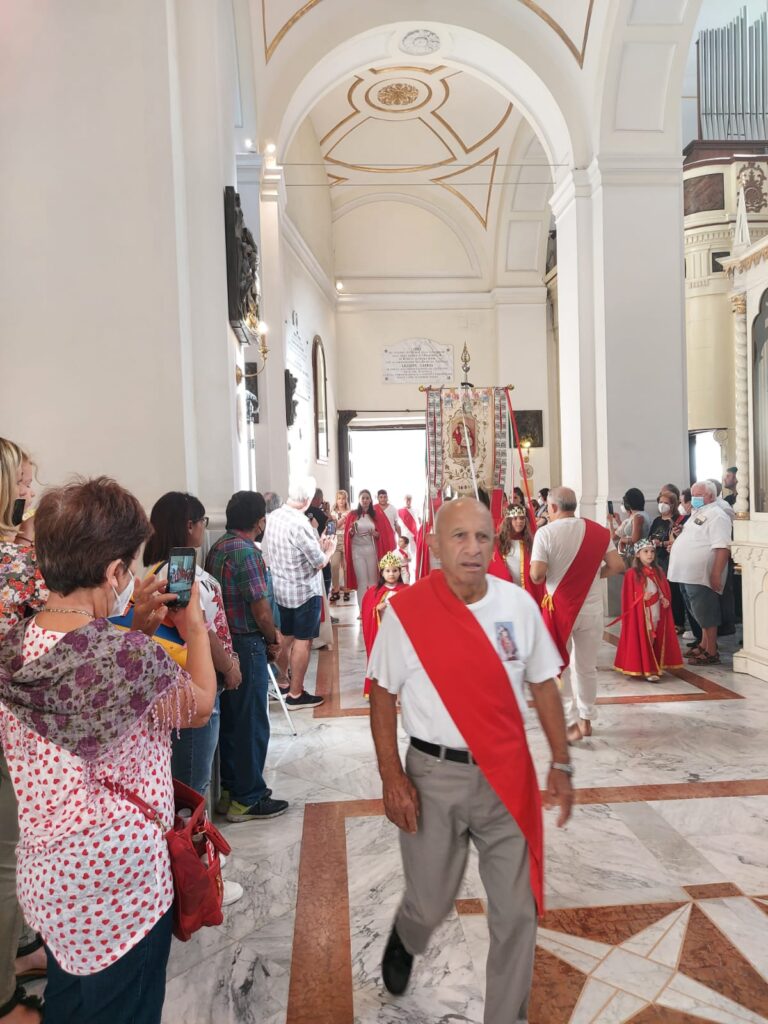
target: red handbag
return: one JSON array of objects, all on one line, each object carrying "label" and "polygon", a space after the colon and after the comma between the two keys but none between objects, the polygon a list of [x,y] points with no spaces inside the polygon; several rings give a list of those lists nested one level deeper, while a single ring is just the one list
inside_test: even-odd
[{"label": "red handbag", "polygon": [[173,933],[178,940],[187,941],[201,927],[220,925],[223,921],[222,905],[223,889],[220,856],[230,854],[231,848],[219,831],[207,818],[205,800],[200,794],[177,780],[173,779],[175,814],[173,826],[167,832],[159,812],[140,797],[107,779],[102,782],[108,789],[132,803],[163,832],[168,845],[174,886]]}]

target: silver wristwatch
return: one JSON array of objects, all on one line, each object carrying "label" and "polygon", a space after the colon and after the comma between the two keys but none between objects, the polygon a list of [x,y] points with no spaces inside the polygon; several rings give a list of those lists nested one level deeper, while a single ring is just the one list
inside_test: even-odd
[{"label": "silver wristwatch", "polygon": [[570,763],[565,763],[551,762],[550,769],[555,769],[563,772],[569,776],[573,777],[575,773],[574,766]]}]

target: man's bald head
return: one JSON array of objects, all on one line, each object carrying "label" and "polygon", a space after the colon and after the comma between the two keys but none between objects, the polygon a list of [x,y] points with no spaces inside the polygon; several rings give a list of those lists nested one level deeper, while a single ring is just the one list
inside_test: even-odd
[{"label": "man's bald head", "polygon": [[561,486],[550,490],[547,497],[547,502],[550,512],[550,518],[567,517],[573,516],[577,508],[578,502],[575,491],[570,488]]},{"label": "man's bald head", "polygon": [[493,521],[489,510],[482,502],[470,497],[464,497],[443,504],[438,511],[435,522],[434,533],[439,534],[441,530],[446,531],[452,529],[457,521],[463,522],[478,518],[487,524],[489,530],[493,533]]}]

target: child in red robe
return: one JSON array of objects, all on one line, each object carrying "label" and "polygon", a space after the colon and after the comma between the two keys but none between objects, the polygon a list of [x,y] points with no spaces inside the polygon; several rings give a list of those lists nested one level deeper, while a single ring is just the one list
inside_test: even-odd
[{"label": "child in red robe", "polygon": [[[407,585],[401,580],[401,557],[395,552],[389,552],[379,561],[380,576],[378,584],[369,588],[364,595],[361,614],[363,635],[367,655],[369,658],[378,631],[382,616],[390,600],[398,591],[406,589]],[[364,685],[364,696],[369,697],[371,681],[366,677]]]},{"label": "child in red robe", "polygon": [[650,682],[657,682],[665,669],[682,668],[683,664],[671,608],[671,592],[664,572],[655,562],[656,552],[652,541],[646,538],[636,544],[633,564],[625,574],[622,593],[622,627],[614,667],[623,674],[644,678]]}]

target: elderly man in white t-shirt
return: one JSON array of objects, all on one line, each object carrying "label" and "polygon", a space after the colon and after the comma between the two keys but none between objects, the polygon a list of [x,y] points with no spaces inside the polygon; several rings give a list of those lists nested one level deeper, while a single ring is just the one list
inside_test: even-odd
[{"label": "elderly man in white t-shirt", "polygon": [[692,514],[671,547],[668,575],[669,580],[680,584],[689,614],[701,628],[701,640],[698,647],[693,648],[687,660],[698,665],[710,665],[719,663],[717,648],[717,629],[721,622],[721,604],[720,599],[726,580],[732,532],[730,516],[718,505],[716,487],[711,480],[696,482],[692,488]]},{"label": "elderly man in white t-shirt", "polygon": [[[490,513],[480,502],[465,498],[442,505],[430,543],[443,566],[394,597],[382,619],[367,671],[371,680],[371,724],[381,776],[385,813],[399,829],[406,887],[382,961],[383,979],[388,991],[400,996],[408,986],[414,955],[424,951],[432,931],[452,909],[465,869],[470,838],[478,851],[480,871],[487,894],[490,947],[486,972],[485,1024],[510,1024],[525,1020],[535,952],[537,907],[541,899],[542,828],[537,777],[526,742],[524,722],[530,693],[552,754],[546,789],[551,802],[560,806],[559,826],[568,820],[572,803],[571,770],[561,704],[554,677],[561,663],[534,601],[518,586],[485,574],[493,551],[494,531]],[[410,744],[404,767],[398,749],[398,698]]]},{"label": "elderly man in white t-shirt", "polygon": [[[557,608],[565,589],[564,583],[577,573],[578,606],[571,609],[570,641],[565,634],[561,639],[567,646],[561,680],[569,742],[576,742],[592,734],[592,722],[596,719],[597,677],[597,659],[604,627],[603,604],[600,579],[624,572],[624,561],[615,549],[609,533],[590,521],[576,518],[577,499],[574,491],[564,486],[549,490],[547,503],[550,522],[535,533],[531,556],[530,577],[534,583],[545,583],[549,599]],[[585,545],[594,533],[592,557],[581,566]]]}]

